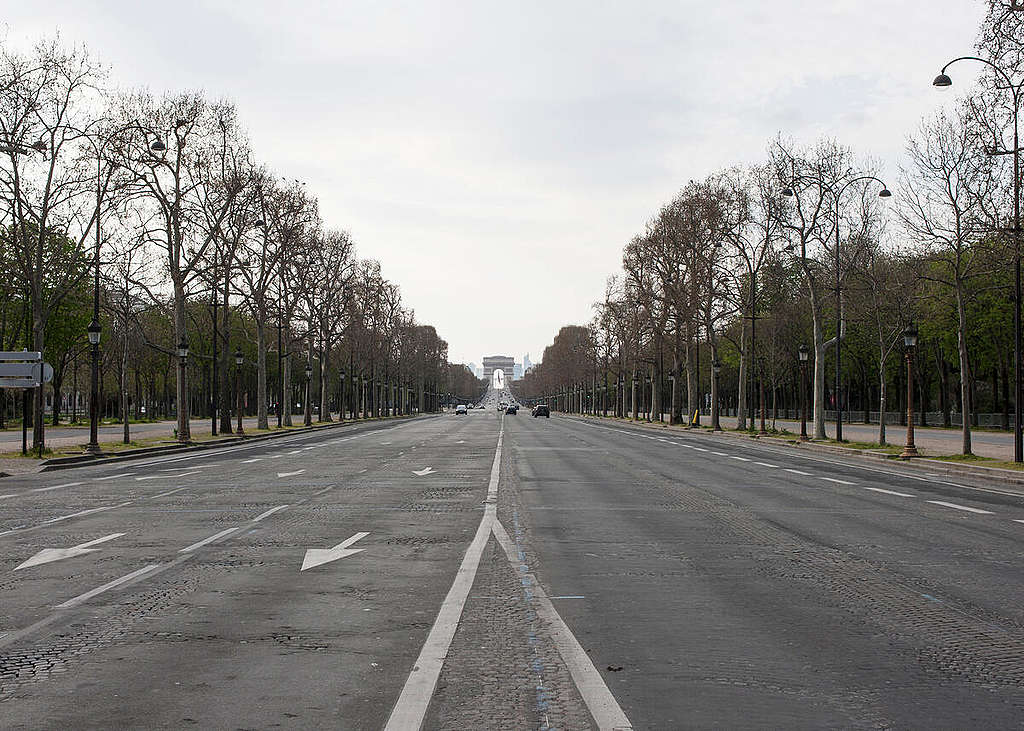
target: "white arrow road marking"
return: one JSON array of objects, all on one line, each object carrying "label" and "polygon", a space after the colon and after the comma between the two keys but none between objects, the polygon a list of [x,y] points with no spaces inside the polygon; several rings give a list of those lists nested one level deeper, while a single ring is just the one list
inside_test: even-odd
[{"label": "white arrow road marking", "polygon": [[307,549],[300,572],[330,562],[361,552],[366,549],[350,549],[349,546],[367,536],[369,532],[359,532],[330,549]]},{"label": "white arrow road marking", "polygon": [[51,562],[74,557],[101,550],[89,547],[126,535],[123,533],[115,533],[64,549],[43,549],[14,569],[15,571],[26,568]]},{"label": "white arrow road marking", "polygon": [[413,474],[420,476],[424,476],[435,472],[432,467],[429,466],[421,470],[413,471]]},{"label": "white arrow road marking", "polygon": [[299,470],[291,472],[277,473],[277,478],[283,478],[298,475],[304,473],[306,469],[301,469],[303,470]]}]

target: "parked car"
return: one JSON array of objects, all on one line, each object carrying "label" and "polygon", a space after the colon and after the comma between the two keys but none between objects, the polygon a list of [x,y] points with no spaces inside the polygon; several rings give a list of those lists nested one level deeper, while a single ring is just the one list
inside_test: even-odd
[{"label": "parked car", "polygon": [[455,413],[457,415],[461,414],[464,415],[468,415],[468,409],[466,405],[460,405],[462,404],[456,406]]},{"label": "parked car", "polygon": [[550,419],[550,411],[548,405],[544,404],[539,404],[533,407],[532,414],[535,418],[538,417],[543,416]]},{"label": "parked car", "polygon": [[507,415],[516,415],[518,410],[516,406],[512,405],[511,405],[506,408],[505,413]]}]

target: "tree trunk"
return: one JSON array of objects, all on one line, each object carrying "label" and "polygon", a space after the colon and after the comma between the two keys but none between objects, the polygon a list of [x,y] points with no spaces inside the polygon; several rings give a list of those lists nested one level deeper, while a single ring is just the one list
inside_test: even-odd
[{"label": "tree trunk", "polygon": [[739,350],[740,354],[739,370],[738,375],[737,415],[736,429],[746,430],[747,423],[746,402],[748,397],[747,390],[747,380],[748,358],[746,350],[747,346],[747,331],[745,323],[741,329],[741,337]]},{"label": "tree trunk", "polygon": [[887,382],[885,368],[885,358],[881,357],[879,363],[879,419],[878,442],[880,446],[886,446],[886,434]]},{"label": "tree trunk", "polygon": [[825,353],[824,336],[820,306],[814,287],[810,287],[812,312],[814,352],[813,389],[813,439],[826,439],[825,420]]},{"label": "tree trunk", "polygon": [[283,359],[283,386],[282,390],[283,396],[282,412],[283,416],[283,425],[289,427],[293,426],[292,410],[293,408],[293,396],[291,386],[291,360],[290,355]]},{"label": "tree trunk", "polygon": [[[187,365],[182,364],[182,359],[178,358],[176,391],[177,407],[177,424],[178,434],[177,438],[179,442],[190,442],[190,422],[189,418],[190,410],[187,371]],[[186,335],[186,317],[184,284],[180,281],[180,276],[176,276],[174,283],[174,320],[176,344],[184,340]]]},{"label": "tree trunk", "polygon": [[956,297],[958,320],[958,349],[960,362],[961,396],[962,407],[961,411],[962,454],[967,455],[972,454],[970,419],[972,411],[971,404],[970,381],[971,383],[966,339],[967,333],[967,322],[962,283],[958,279]]}]

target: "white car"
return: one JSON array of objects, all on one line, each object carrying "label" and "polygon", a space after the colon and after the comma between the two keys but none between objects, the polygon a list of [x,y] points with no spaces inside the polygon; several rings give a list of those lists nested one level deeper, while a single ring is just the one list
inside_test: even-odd
[{"label": "white car", "polygon": [[468,415],[468,409],[466,405],[462,404],[456,406],[455,413],[457,415]]}]

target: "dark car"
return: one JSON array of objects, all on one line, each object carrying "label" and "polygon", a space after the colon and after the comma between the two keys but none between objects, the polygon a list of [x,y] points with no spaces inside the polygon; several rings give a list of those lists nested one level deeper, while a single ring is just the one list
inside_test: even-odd
[{"label": "dark car", "polygon": [[550,411],[548,405],[544,404],[537,404],[533,409],[532,414],[535,418],[542,416],[550,418]]},{"label": "dark car", "polygon": [[511,405],[506,408],[505,413],[507,415],[516,415],[518,410],[518,406]]}]

